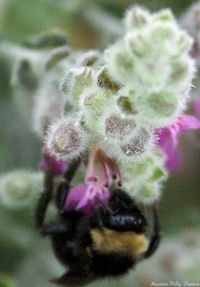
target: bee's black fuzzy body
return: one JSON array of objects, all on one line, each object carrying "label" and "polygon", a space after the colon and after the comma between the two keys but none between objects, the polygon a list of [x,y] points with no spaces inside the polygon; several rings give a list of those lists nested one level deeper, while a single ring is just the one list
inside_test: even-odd
[{"label": "bee's black fuzzy body", "polygon": [[71,168],[65,176],[65,180],[59,186],[57,192],[56,204],[59,212],[59,222],[54,226],[44,226],[44,219],[48,204],[52,197],[52,182],[51,175],[47,173],[46,180],[46,188],[39,201],[36,216],[36,224],[42,235],[50,236],[55,254],[58,259],[68,270],[63,276],[57,279],[53,280],[54,283],[65,286],[82,286],[94,280],[109,276],[119,276],[124,274],[134,267],[137,262],[152,255],[159,245],[160,237],[160,227],[156,208],[154,208],[154,226],[153,235],[149,236],[149,228],[147,219],[141,209],[138,207],[130,196],[120,189],[115,189],[111,191],[111,195],[107,206],[95,209],[89,216],[73,210],[63,211],[63,203],[69,191],[71,179],[78,165],[75,161],[71,166]]}]

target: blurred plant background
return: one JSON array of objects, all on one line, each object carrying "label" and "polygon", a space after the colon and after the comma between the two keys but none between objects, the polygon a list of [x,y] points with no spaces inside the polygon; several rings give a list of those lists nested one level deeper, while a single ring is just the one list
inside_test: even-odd
[{"label": "blurred plant background", "polygon": [[[25,177],[25,181],[29,187],[33,185],[33,189],[38,189],[38,194],[42,191],[42,177],[39,172],[38,165],[40,160],[42,143],[32,130],[31,123],[32,119],[31,112],[32,105],[31,98],[37,83],[42,82],[41,71],[36,72],[35,81],[29,82],[29,86],[20,86],[16,80],[13,70],[17,69],[14,55],[19,46],[35,45],[39,43],[35,35],[58,29],[62,35],[66,35],[70,46],[76,49],[87,49],[92,48],[103,49],[110,43],[119,36],[122,31],[119,19],[123,16],[124,12],[135,1],[125,0],[34,0],[0,0],[0,124],[0,170],[2,177],[10,182],[18,177]],[[149,286],[153,282],[159,282],[173,280],[179,280],[191,282],[200,282],[200,160],[200,132],[192,132],[181,138],[180,148],[182,156],[182,168],[179,172],[172,174],[166,184],[161,200],[161,216],[163,235],[163,240],[160,248],[156,255],[150,260],[141,264],[125,278],[119,280],[105,281],[93,284],[95,286]],[[26,202],[22,205],[17,206],[17,201],[22,199],[16,197],[16,206],[0,203],[0,287],[52,286],[47,279],[62,273],[62,268],[52,255],[48,239],[42,239],[38,236],[33,223],[34,205],[37,198],[37,193],[31,202]],[[194,17],[189,18],[183,15],[193,3],[197,5],[196,1],[184,0],[180,1],[168,0],[137,1],[152,11],[166,7],[170,7],[183,27],[196,39],[200,41],[200,34],[195,28]],[[193,92],[194,101],[200,99],[200,78],[197,71]],[[20,180],[17,188],[26,190],[26,186],[20,185]],[[24,62],[25,72],[29,70]],[[13,173],[5,176],[11,169]],[[190,112],[194,112],[192,103]],[[8,50],[4,48],[9,44]],[[198,10],[200,15],[200,5]]]}]

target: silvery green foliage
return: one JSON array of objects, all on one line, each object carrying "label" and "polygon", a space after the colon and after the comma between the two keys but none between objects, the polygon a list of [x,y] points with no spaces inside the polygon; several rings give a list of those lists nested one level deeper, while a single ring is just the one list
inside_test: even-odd
[{"label": "silvery green foliage", "polygon": [[65,158],[68,154],[67,159],[75,158],[81,154],[85,149],[85,146],[87,146],[87,134],[84,130],[81,125],[81,121],[79,117],[71,117],[67,118],[64,118],[58,121],[57,124],[50,127],[49,135],[48,139],[46,143],[48,149],[59,157]]}]

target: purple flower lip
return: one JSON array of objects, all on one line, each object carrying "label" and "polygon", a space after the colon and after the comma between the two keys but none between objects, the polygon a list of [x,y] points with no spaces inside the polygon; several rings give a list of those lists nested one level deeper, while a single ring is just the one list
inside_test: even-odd
[{"label": "purple flower lip", "polygon": [[200,121],[196,118],[194,116],[186,115],[182,114],[184,115],[179,116],[176,122],[166,128],[164,128],[158,131],[158,138],[157,145],[159,146],[166,156],[166,166],[169,171],[172,172],[178,171],[181,167],[181,163],[179,149],[178,151],[179,136],[184,133],[190,130],[200,129]]},{"label": "purple flower lip", "polygon": [[81,212],[85,214],[90,214],[95,208],[102,207],[106,207],[108,203],[110,196],[110,192],[109,188],[114,179],[120,185],[122,180],[119,168],[115,160],[108,157],[104,151],[100,149],[95,149],[90,153],[85,180],[85,184],[78,185],[71,189],[66,199],[64,207],[65,210],[74,209]]},{"label": "purple flower lip", "polygon": [[85,214],[88,215],[96,208],[104,206],[107,206],[109,198],[110,198],[110,192],[108,188],[102,188],[96,189],[89,185],[85,184],[80,184],[82,185],[78,185],[71,189],[66,199],[64,206],[64,210],[76,210]]},{"label": "purple flower lip", "polygon": [[50,153],[46,147],[42,150],[43,157],[39,164],[39,168],[43,171],[45,172],[47,171],[51,171],[53,175],[58,176],[56,175],[61,175],[67,171],[68,167],[68,163],[64,160],[57,159],[57,158]]}]

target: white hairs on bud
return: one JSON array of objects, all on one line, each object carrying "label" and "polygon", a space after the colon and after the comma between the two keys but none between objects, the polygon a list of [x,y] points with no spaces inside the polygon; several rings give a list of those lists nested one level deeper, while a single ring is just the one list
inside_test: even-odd
[{"label": "white hairs on bud", "polygon": [[86,151],[88,144],[90,138],[88,133],[82,126],[81,119],[77,116],[73,118],[69,117],[63,118],[57,121],[57,122],[50,126],[48,133],[46,137],[46,145],[50,152],[51,153],[58,158],[69,160],[75,158]]}]

